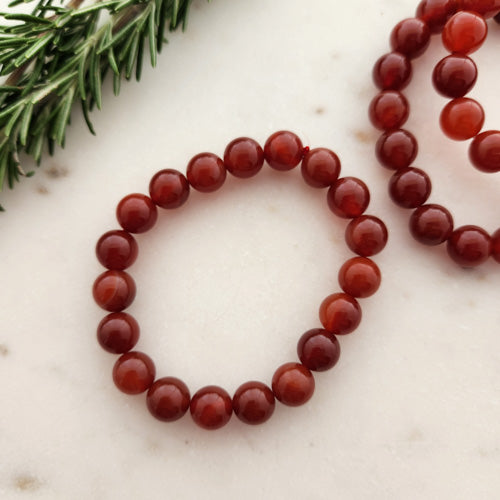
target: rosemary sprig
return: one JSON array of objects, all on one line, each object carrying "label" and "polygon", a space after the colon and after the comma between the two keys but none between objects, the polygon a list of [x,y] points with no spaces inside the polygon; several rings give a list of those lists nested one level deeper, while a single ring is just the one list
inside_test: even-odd
[{"label": "rosemary sprig", "polygon": [[[88,113],[95,107],[102,108],[102,83],[108,73],[113,75],[115,95],[119,94],[121,77],[140,79],[144,54],[148,52],[153,67],[165,41],[164,32],[167,24],[172,31],[180,25],[185,27],[191,0],[105,0],[81,7],[82,0],[73,0],[66,6],[53,5],[54,0],[39,0],[30,14],[0,13],[1,17],[14,24],[0,25],[0,77],[7,77],[0,87],[0,191],[5,182],[11,187],[23,176],[31,176],[33,172],[24,172],[18,156],[22,151],[33,157],[39,165],[46,144],[51,155],[56,145],[64,147],[66,130],[74,101],[80,101],[85,119],[90,131],[95,134]],[[14,0],[9,7],[34,0]],[[99,22],[103,14],[107,15],[105,22]]]}]

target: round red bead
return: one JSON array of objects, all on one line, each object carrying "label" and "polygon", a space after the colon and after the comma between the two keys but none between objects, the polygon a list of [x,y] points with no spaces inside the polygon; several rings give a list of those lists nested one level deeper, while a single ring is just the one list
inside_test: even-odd
[{"label": "round red bead", "polygon": [[429,176],[423,171],[417,168],[407,168],[397,171],[391,178],[389,184],[389,193],[391,198],[395,203],[403,208],[415,208],[425,204],[431,193],[431,182]]},{"label": "round red bead", "polygon": [[338,216],[345,218],[353,218],[362,215],[368,206],[370,199],[370,194],[368,188],[360,179],[352,177],[346,177],[337,180],[330,188],[327,193],[327,200],[330,210]]},{"label": "round red bead", "polygon": [[496,261],[500,263],[500,227],[498,230],[494,232],[491,238],[492,247],[491,252],[492,256]]},{"label": "round red bead", "polygon": [[266,385],[257,381],[251,381],[243,384],[237,389],[233,397],[233,409],[236,416],[243,422],[252,425],[257,425],[263,423],[268,420],[274,412],[275,406],[275,398],[271,389]]},{"label": "round red bead", "polygon": [[208,430],[213,430],[218,429],[227,424],[231,417],[232,413],[232,402],[228,393],[220,387],[211,385],[204,387],[197,391],[191,399],[190,408],[190,412],[194,422],[201,427]]},{"label": "round red bead", "polygon": [[344,292],[356,298],[365,298],[371,296],[378,290],[381,280],[381,274],[377,265],[369,259],[364,257],[354,257],[345,262],[341,268],[338,275],[339,283]]},{"label": "round red bead", "polygon": [[362,317],[362,312],[358,302],[350,295],[343,293],[336,293],[330,295],[323,300],[319,310],[319,317],[322,324],[325,329],[337,335],[341,335],[348,334],[355,330],[359,325]]},{"label": "round red bead", "polygon": [[241,137],[236,139],[229,143],[224,152],[224,163],[228,171],[235,176],[239,178],[248,178],[257,174],[262,168],[264,161],[264,152],[260,145],[253,139],[245,137]]},{"label": "round red bead", "polygon": [[152,178],[149,185],[149,190],[151,198],[155,204],[165,209],[172,209],[180,207],[187,201],[189,194],[189,184],[185,176],[179,171],[172,169],[165,169],[156,173]]},{"label": "round red bead", "polygon": [[405,55],[397,52],[391,52],[380,57],[373,69],[372,75],[375,85],[382,90],[400,90],[406,87],[411,80],[412,72],[411,62],[409,60]]},{"label": "round red bead", "polygon": [[417,155],[418,151],[418,145],[414,136],[409,132],[403,129],[398,129],[386,132],[381,135],[376,144],[376,155],[378,160],[384,167],[395,170],[407,167],[413,162]]},{"label": "round red bead", "polygon": [[447,242],[447,250],[449,255],[455,262],[464,267],[474,267],[479,265],[487,260],[491,253],[491,238],[488,233],[481,228],[473,225],[469,225],[460,227],[453,231]]},{"label": "round red bead", "polygon": [[308,368],[301,364],[292,362],[284,364],[277,369],[273,376],[272,383],[272,387],[275,397],[282,403],[289,406],[299,406],[307,402],[312,396],[314,391],[315,385],[314,377]]},{"label": "round red bead", "polygon": [[96,278],[93,287],[93,295],[97,304],[104,309],[111,312],[117,312],[121,311],[130,305],[134,300],[136,292],[135,282],[130,275],[123,271],[106,271]]},{"label": "round red bead", "polygon": [[472,59],[464,55],[457,54],[453,54],[444,58],[435,66],[432,77],[433,84],[437,91],[445,97],[456,98],[465,96],[473,87],[477,79],[477,67]]},{"label": "round red bead", "polygon": [[145,392],[153,383],[155,375],[155,367],[153,362],[149,356],[141,352],[133,351],[122,355],[116,362],[113,369],[113,380],[118,389],[127,394],[139,394]]},{"label": "round red bead", "polygon": [[111,270],[124,270],[134,263],[138,254],[138,246],[136,241],[132,235],[125,231],[119,230],[114,230],[105,233],[101,236],[96,245],[96,255],[100,263],[105,267]]},{"label": "round red bead", "polygon": [[483,172],[490,173],[500,172],[500,131],[491,130],[479,134],[474,138],[469,147],[469,157],[473,165],[479,170]]},{"label": "round red bead", "polygon": [[488,29],[486,22],[482,16],[474,12],[466,11],[460,11],[453,15],[447,22],[442,33],[442,41],[447,50],[453,53],[468,54],[477,50],[482,44],[486,38]]},{"label": "round red bead", "polygon": [[210,153],[200,153],[192,158],[189,162],[187,168],[187,178],[191,186],[198,191],[206,193],[213,192],[220,188],[223,185],[226,178],[226,170],[223,161],[217,155]]},{"label": "round red bead", "polygon": [[182,417],[189,408],[190,402],[190,393],[188,388],[184,382],[174,377],[165,377],[156,380],[148,390],[147,399],[147,406],[151,414],[159,420],[169,422],[175,421]]},{"label": "round red bead", "polygon": [[102,348],[111,353],[120,354],[130,351],[136,344],[139,338],[139,334],[140,330],[137,322],[133,317],[128,314],[123,312],[108,314],[99,324],[97,330],[97,339]]},{"label": "round red bead", "polygon": [[432,204],[428,204],[417,208],[412,214],[410,218],[410,231],[413,237],[418,241],[427,245],[439,245],[449,238],[453,230],[453,218],[449,211],[440,205]]},{"label": "round red bead", "polygon": [[339,359],[340,355],[340,345],[334,334],[326,330],[317,328],[309,330],[302,335],[297,346],[297,352],[300,360],[304,366],[313,371],[324,371],[333,367]]},{"label": "round red bead", "polygon": [[449,102],[443,109],[440,116],[440,125],[444,133],[453,140],[466,140],[471,138],[478,134],[483,126],[485,117],[483,107],[476,101],[469,98],[457,98]]},{"label": "round red bead", "polygon": [[269,137],[265,144],[264,151],[264,155],[266,160],[271,167],[280,171],[286,171],[292,169],[299,164],[303,157],[304,149],[300,138],[294,133],[287,131],[278,131]]},{"label": "round red bead", "polygon": [[341,165],[339,158],[333,151],[325,148],[316,148],[308,151],[304,156],[301,165],[301,172],[304,179],[307,184],[313,187],[318,188],[328,187],[336,181],[340,173]]},{"label": "round red bead", "polygon": [[398,23],[394,28],[391,34],[390,39],[391,47],[393,51],[399,52],[405,55],[409,58],[415,58],[423,54],[429,45],[430,39],[430,30],[426,23],[422,19],[416,18],[409,18]]},{"label": "round red bead", "polygon": [[388,130],[400,128],[406,121],[409,115],[409,105],[407,100],[404,95],[397,91],[391,90],[381,92],[371,101],[369,111],[370,120],[375,127],[382,130]]},{"label": "round red bead", "polygon": [[500,0],[458,0],[462,10],[467,10],[476,12],[486,17],[490,17],[496,15],[500,10]]},{"label": "round red bead", "polygon": [[124,230],[133,233],[142,233],[147,231],[153,227],[157,219],[157,209],[150,197],[141,194],[135,193],[123,198],[118,204],[116,212],[117,220]]},{"label": "round red bead", "polygon": [[416,16],[426,22],[430,29],[431,33],[439,33],[442,29],[447,21],[457,10],[457,0],[422,0],[417,7]]},{"label": "round red bead", "polygon": [[379,253],[386,245],[388,238],[388,231],[383,221],[376,217],[368,215],[363,215],[353,219],[346,228],[345,235],[345,239],[348,246],[352,251],[363,257],[368,257]]}]

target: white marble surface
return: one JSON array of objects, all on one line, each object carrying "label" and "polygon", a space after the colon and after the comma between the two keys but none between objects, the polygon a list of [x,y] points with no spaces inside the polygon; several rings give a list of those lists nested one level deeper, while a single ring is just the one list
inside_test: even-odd
[{"label": "white marble surface", "polygon": [[[126,84],[119,99],[105,86],[103,111],[93,115],[98,137],[88,134],[77,111],[69,131],[66,149],[47,161],[34,177],[0,196],[8,212],[0,215],[0,499],[71,499],[415,499],[494,500],[500,496],[500,266],[492,262],[467,272],[451,263],[440,249],[427,249],[413,242],[407,230],[407,213],[394,207],[385,193],[389,172],[377,166],[372,149],[378,134],[367,120],[367,106],[375,92],[370,75],[373,62],[388,49],[388,34],[397,21],[413,15],[416,0],[312,0],[196,1],[193,6],[187,33],[173,35],[155,70],[146,69],[142,82]],[[341,339],[342,357],[336,368],[318,376],[315,396],[302,408],[278,407],[272,420],[257,429],[233,420],[223,429],[212,433],[196,428],[189,417],[170,425],[155,421],[147,412],[143,396],[126,396],[114,388],[110,376],[114,357],[99,349],[94,330],[103,313],[93,303],[89,288],[101,269],[94,257],[94,243],[101,233],[116,226],[113,207],[128,192],[145,192],[151,175],[165,166],[183,170],[190,157],[204,149],[221,154],[227,142],[242,134],[263,142],[272,131],[294,129],[310,146],[329,146],[341,156],[344,174],[363,177],[373,195],[369,212],[383,217],[390,229],[390,243],[376,260],[384,273],[380,293],[363,301],[364,322],[354,334]],[[140,322],[143,334],[138,347],[154,357],[159,374],[182,377],[193,391],[208,383],[221,384],[231,392],[246,379],[269,381],[276,366],[295,357],[295,342],[304,330],[319,325],[317,310],[322,298],[338,289],[336,272],[349,253],[343,242],[344,223],[328,213],[323,193],[304,186],[298,172],[283,175],[267,169],[248,183],[232,179],[214,195],[194,194],[185,209],[162,215],[155,231],[140,237],[140,259],[130,270],[138,284],[138,296],[130,311]],[[445,101],[432,90],[429,77],[434,63],[444,54],[437,39],[415,66],[415,77],[407,93],[414,109],[408,127],[420,138],[421,150],[416,164],[428,170],[435,184],[432,199],[450,206],[458,224],[477,223],[492,231],[499,225],[500,177],[476,173],[467,162],[466,147],[443,137],[436,118]],[[487,127],[499,128],[500,111],[498,99],[500,26],[495,25],[485,46],[475,56],[481,74],[473,95],[480,97],[487,111]]]}]

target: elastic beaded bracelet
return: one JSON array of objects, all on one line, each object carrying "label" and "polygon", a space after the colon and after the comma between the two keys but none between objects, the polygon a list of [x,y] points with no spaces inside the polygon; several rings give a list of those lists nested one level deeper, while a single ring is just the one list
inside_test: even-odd
[{"label": "elastic beaded bracelet", "polygon": [[[422,169],[411,166],[418,153],[417,139],[408,131],[401,128],[409,117],[410,107],[406,98],[401,92],[412,79],[412,59],[419,56],[428,48],[431,34],[437,34],[446,29],[445,39],[453,51],[458,44],[464,44],[463,39],[456,31],[456,19],[460,20],[464,9],[472,12],[467,13],[467,20],[491,16],[500,11],[500,0],[422,0],[417,9],[416,18],[406,19],[397,24],[390,37],[392,52],[381,57],[376,63],[373,70],[373,81],[381,91],[372,101],[369,108],[369,115],[372,123],[375,127],[384,131],[376,143],[375,153],[382,166],[396,171],[389,182],[389,196],[400,207],[413,210],[409,224],[411,234],[418,241],[426,245],[437,245],[446,242],[448,255],[462,267],[474,267],[486,261],[490,255],[500,263],[500,254],[497,243],[499,230],[492,237],[483,229],[475,225],[467,225],[455,229],[452,214],[440,204],[425,204],[431,195],[431,182],[429,177]],[[439,62],[434,71],[433,80],[437,89],[452,97],[462,98],[476,82],[477,70],[473,61],[465,55],[454,53]],[[500,157],[500,133],[491,131],[477,135],[471,145],[470,156],[478,163],[498,162]],[[448,109],[443,113],[442,122],[448,124],[454,121],[453,110]],[[478,46],[482,37],[481,33],[468,46]]]},{"label": "elastic beaded bracelet", "polygon": [[[385,248],[388,236],[384,222],[373,216],[364,214],[370,199],[368,187],[355,177],[338,178],[341,166],[337,154],[325,148],[305,149],[299,138],[291,132],[281,131],[270,136],[263,149],[251,138],[237,138],[228,145],[222,159],[210,153],[197,154],[188,164],[187,177],[175,170],[163,170],[154,175],[149,185],[150,197],[140,194],[129,194],[118,203],[117,218],[123,229],[106,232],[97,242],[96,252],[99,262],[108,269],[95,280],[92,295],[99,306],[110,312],[97,327],[97,340],[108,353],[121,354],[113,367],[113,380],[118,389],[128,394],[139,394],[147,391],[147,407],[152,415],[161,421],[174,421],[182,417],[189,409],[194,422],[204,429],[218,429],[228,422],[233,412],[246,424],[260,424],[270,419],[275,407],[275,399],[288,406],[300,406],[311,398],[316,384],[311,371],[324,371],[334,366],[340,357],[340,346],[336,336],[352,333],[361,321],[361,309],[357,299],[372,296],[380,286],[381,276],[377,265],[369,258]],[[179,208],[187,201],[191,188],[208,194],[223,186],[227,171],[236,177],[247,178],[257,174],[265,161],[274,169],[282,171],[291,170],[300,163],[302,176],[307,184],[315,188],[328,188],[327,199],[329,208],[341,218],[351,219],[346,228],[345,237],[347,246],[359,256],[347,260],[341,267],[338,277],[342,291],[326,297],[320,306],[319,315],[323,328],[315,328],[305,332],[299,340],[297,347],[299,362],[290,362],[279,367],[273,374],[271,388],[261,382],[251,381],[240,386],[232,397],[221,387],[209,385],[200,389],[191,397],[189,389],[180,379],[173,377],[156,378],[155,365],[149,356],[139,351],[132,351],[139,340],[139,325],[133,317],[122,311],[134,301],[136,290],[134,281],[125,270],[137,260],[138,248],[135,239],[130,233],[141,233],[151,228],[157,220],[157,206],[167,209]]]}]

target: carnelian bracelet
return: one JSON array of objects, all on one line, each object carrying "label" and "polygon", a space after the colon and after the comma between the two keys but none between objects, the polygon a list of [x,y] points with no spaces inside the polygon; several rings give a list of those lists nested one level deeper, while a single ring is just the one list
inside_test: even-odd
[{"label": "carnelian bracelet", "polygon": [[[474,138],[469,149],[469,155],[474,165],[484,171],[494,172],[500,170],[500,131],[490,131],[478,134],[482,125],[481,114],[471,100],[462,99],[476,81],[477,71],[474,62],[465,55],[481,44],[486,35],[486,24],[483,17],[490,17],[500,11],[500,0],[422,0],[417,8],[416,17],[403,20],[394,27],[390,39],[392,52],[381,57],[376,63],[373,70],[373,80],[381,91],[371,102],[369,112],[370,118],[374,126],[384,131],[376,145],[376,156],[384,167],[396,170],[389,182],[389,195],[399,207],[413,210],[409,225],[412,236],[418,241],[426,245],[437,245],[446,242],[448,255],[462,267],[474,267],[484,262],[491,256],[500,264],[500,228],[491,236],[483,229],[475,225],[467,225],[455,229],[452,214],[442,205],[426,203],[431,193],[431,182],[429,176],[421,169],[410,166],[417,156],[418,146],[415,137],[402,127],[409,115],[409,103],[401,91],[410,82],[412,75],[411,60],[423,54],[429,45],[431,34],[443,33],[443,44],[454,53],[438,63],[433,74],[433,82],[438,91],[455,99],[445,107],[441,116],[441,125],[444,131],[455,138]],[[469,117],[465,126],[458,116],[465,111]]]},{"label": "carnelian bracelet", "polygon": [[[338,178],[341,166],[335,153],[325,148],[305,149],[299,138],[291,132],[281,131],[270,136],[263,149],[251,138],[237,138],[228,145],[222,159],[211,153],[197,154],[187,165],[187,176],[173,169],[163,170],[154,175],[149,186],[150,196],[131,194],[122,199],[117,206],[117,219],[123,229],[106,232],[97,242],[96,255],[101,264],[108,269],[97,278],[93,287],[93,296],[99,306],[110,312],[100,323],[97,329],[98,342],[108,352],[121,355],[113,367],[114,384],[126,394],[139,394],[147,391],[147,407],[152,415],[161,421],[176,421],[189,410],[195,423],[206,429],[218,429],[228,422],[233,412],[246,424],[260,424],[269,419],[275,410],[275,399],[288,406],[298,406],[309,400],[316,386],[311,371],[324,371],[334,366],[340,357],[340,347],[336,336],[352,333],[361,321],[361,309],[357,299],[370,296],[379,288],[381,277],[378,267],[369,257],[381,251],[387,242],[387,229],[380,219],[364,214],[370,199],[368,188],[361,180],[353,177]],[[201,388],[191,397],[188,387],[176,377],[155,378],[155,366],[150,357],[140,351],[132,351],[139,339],[139,326],[134,317],[122,311],[135,299],[136,288],[134,279],[124,270],[135,262],[139,247],[131,233],[142,233],[152,228],[157,220],[157,206],[166,209],[178,208],[187,201],[191,188],[206,193],[215,191],[223,185],[227,171],[239,178],[252,177],[262,168],[265,159],[274,170],[289,171],[300,163],[302,175],[307,184],[316,188],[328,188],[327,203],[332,212],[342,218],[351,219],[346,228],[345,239],[349,248],[358,255],[342,264],[338,277],[343,292],[334,293],[325,298],[320,307],[319,318],[324,328],[315,328],[304,333],[298,342],[297,351],[300,362],[285,363],[276,370],[272,379],[272,389],[260,382],[251,381],[239,386],[232,399],[222,387],[212,385]]]}]

